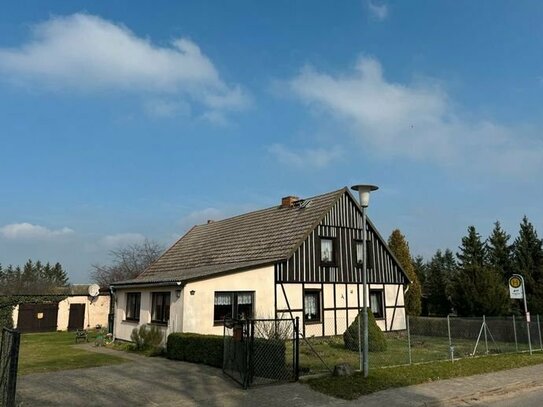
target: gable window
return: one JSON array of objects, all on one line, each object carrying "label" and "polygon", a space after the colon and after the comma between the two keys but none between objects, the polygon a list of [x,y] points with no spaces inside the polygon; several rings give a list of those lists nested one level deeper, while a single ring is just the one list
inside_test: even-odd
[{"label": "gable window", "polygon": [[380,319],[384,318],[383,290],[370,290],[370,308],[373,314],[376,319]]},{"label": "gable window", "polygon": [[320,257],[321,263],[330,263],[328,264],[334,263],[334,243],[332,238],[327,238],[321,237],[320,240]]},{"label": "gable window", "polygon": [[170,315],[170,292],[152,292],[152,303],[151,318],[151,322],[156,323],[160,323],[164,324],[168,323]]},{"label": "gable window", "polygon": [[221,324],[226,318],[243,319],[252,318],[254,306],[254,292],[215,292],[214,305],[214,324]]},{"label": "gable window", "polygon": [[[355,243],[355,254],[356,258],[355,258],[357,266],[363,266],[363,242],[358,239]],[[371,241],[367,239],[366,244],[366,254],[368,262],[367,263],[367,268],[372,270],[373,266],[373,255]]]},{"label": "gable window", "polygon": [[130,292],[126,294],[126,320],[139,321],[140,315],[141,293]]},{"label": "gable window", "polygon": [[306,290],[304,293],[304,320],[306,323],[317,322],[321,322],[321,292],[316,290]]}]

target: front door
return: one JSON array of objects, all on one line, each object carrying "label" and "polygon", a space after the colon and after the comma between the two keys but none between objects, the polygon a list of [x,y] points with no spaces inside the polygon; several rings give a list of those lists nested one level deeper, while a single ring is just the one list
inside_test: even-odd
[{"label": "front door", "polygon": [[85,304],[70,304],[69,315],[68,330],[72,330],[83,329],[84,325]]}]

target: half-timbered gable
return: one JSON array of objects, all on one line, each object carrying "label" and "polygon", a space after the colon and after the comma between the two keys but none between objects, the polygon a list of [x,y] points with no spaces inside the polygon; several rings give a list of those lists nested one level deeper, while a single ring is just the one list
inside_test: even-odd
[{"label": "half-timbered gable", "polygon": [[[318,283],[324,282],[357,283],[362,283],[362,264],[357,261],[357,243],[362,242],[362,215],[358,205],[348,190],[344,190],[316,226],[295,250],[288,259],[276,264],[276,278],[278,282],[295,282]],[[409,280],[377,231],[372,223],[368,219],[367,224],[367,249],[368,263],[367,272],[369,283],[390,284],[408,284]],[[332,241],[334,257],[331,262],[325,263],[321,261],[321,239],[328,239]],[[310,199],[306,207],[300,206],[297,210],[303,211],[312,204]]]}]

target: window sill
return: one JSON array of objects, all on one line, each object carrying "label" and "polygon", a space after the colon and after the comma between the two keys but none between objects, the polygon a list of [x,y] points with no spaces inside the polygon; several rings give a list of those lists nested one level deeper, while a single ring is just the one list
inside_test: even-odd
[{"label": "window sill", "polygon": [[320,320],[304,320],[304,324],[307,325],[313,325],[320,324],[323,322]]},{"label": "window sill", "polygon": [[170,321],[165,322],[157,321],[152,321],[148,324],[153,325],[160,326],[164,326],[164,327],[168,326],[168,322]]},{"label": "window sill", "polygon": [[127,319],[129,318],[125,319],[121,322],[134,323],[138,324],[140,322],[139,319]]},{"label": "window sill", "polygon": [[323,262],[321,260],[320,266],[323,267],[337,267],[337,263]]}]

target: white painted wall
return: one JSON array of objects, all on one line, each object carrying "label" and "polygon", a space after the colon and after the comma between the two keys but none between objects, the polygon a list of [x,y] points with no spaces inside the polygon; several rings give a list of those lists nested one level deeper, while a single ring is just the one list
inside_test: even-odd
[{"label": "white painted wall", "polygon": [[84,324],[84,328],[93,328],[98,324],[107,329],[110,300],[109,295],[101,295],[94,298],[87,296],[77,296],[69,297],[59,303],[57,326],[57,330],[61,330],[63,331],[68,329],[70,304],[85,304]]},{"label": "white painted wall", "polygon": [[[170,319],[167,325],[156,324],[164,332],[164,341],[166,340],[169,333],[179,331],[180,323],[180,319],[182,315],[182,293],[179,286],[173,285],[172,286],[150,287],[143,288],[117,289],[115,293],[115,309],[114,313],[115,317],[114,330],[114,337],[121,340],[130,341],[130,336],[134,328],[138,328],[142,325],[151,323],[152,292],[170,292]],[[139,321],[126,321],[126,294],[131,292],[141,292],[140,317]],[[181,297],[177,298],[177,291],[180,291]]]},{"label": "white painted wall", "polygon": [[[213,317],[214,307],[214,292],[219,291],[255,291],[254,300],[255,317],[273,317],[275,312],[274,303],[274,266],[267,266],[254,269],[215,277],[190,283],[185,286],[183,294],[184,302],[184,311],[182,323],[182,332],[223,335],[223,327],[214,325]],[[194,295],[189,294],[194,290]]]}]

